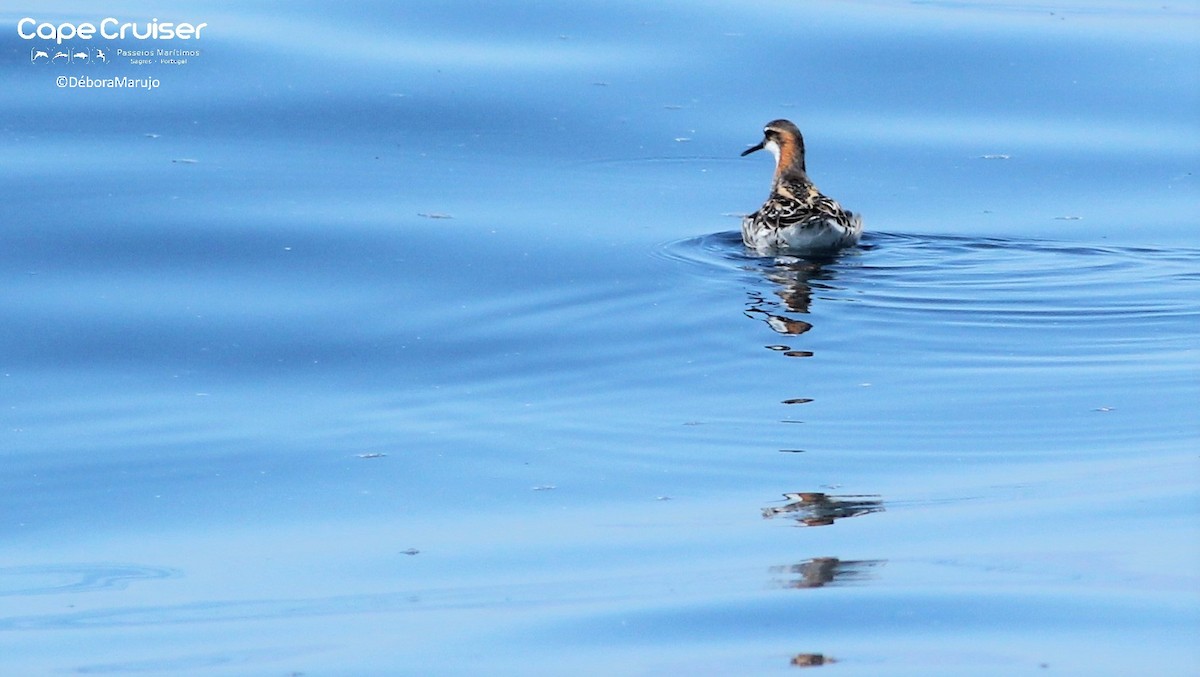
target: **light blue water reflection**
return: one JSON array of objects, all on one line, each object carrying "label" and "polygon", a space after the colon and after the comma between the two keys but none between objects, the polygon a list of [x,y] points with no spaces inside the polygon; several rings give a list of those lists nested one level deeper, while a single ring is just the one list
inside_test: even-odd
[{"label": "light blue water reflection", "polygon": [[[102,64],[36,64],[14,25],[24,15],[55,22],[99,19],[92,4],[0,9],[4,96],[0,327],[0,667],[15,674],[777,674],[815,666],[851,674],[1186,674],[1197,667],[1197,566],[1200,241],[1196,241],[1200,7],[1117,3],[566,4],[360,3],[351,8],[183,3],[170,11],[119,1],[101,12],[134,20],[208,21],[202,54],[183,66],[114,64],[108,73],[160,78],[158,90],[57,89],[53,78]],[[821,188],[867,218],[864,245],[830,260],[748,257],[732,230],[766,196],[769,162],[736,156],[773,117],[794,118],[807,134],[810,171]]]}]

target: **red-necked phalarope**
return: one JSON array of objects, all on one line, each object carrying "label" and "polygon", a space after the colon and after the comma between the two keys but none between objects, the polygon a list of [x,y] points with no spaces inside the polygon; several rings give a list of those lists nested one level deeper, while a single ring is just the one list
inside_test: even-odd
[{"label": "red-necked phalarope", "polygon": [[791,121],[779,119],[765,125],[763,141],[743,152],[743,156],[765,148],[775,156],[776,168],[770,196],[759,210],[743,218],[742,235],[744,244],[762,254],[830,250],[857,244],[862,232],[862,221],[860,216],[842,208],[836,201],[820,193],[806,174],[804,142],[800,131]]}]

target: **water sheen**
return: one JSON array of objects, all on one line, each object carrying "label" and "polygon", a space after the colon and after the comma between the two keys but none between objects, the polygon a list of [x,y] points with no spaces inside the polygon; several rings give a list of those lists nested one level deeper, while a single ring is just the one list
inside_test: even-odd
[{"label": "water sheen", "polygon": [[[0,275],[0,674],[319,675],[775,675],[813,668],[846,675],[1191,674],[1200,669],[1200,472],[1195,451],[1200,440],[1200,244],[1196,237],[1200,14],[1193,6],[1114,2],[663,3],[293,3],[178,3],[167,11],[134,1],[106,8],[3,8]],[[765,198],[772,168],[763,154],[740,158],[768,119],[793,118],[806,133],[809,171],[820,188],[866,218],[864,242],[832,257],[755,257],[741,246],[737,221]],[[51,77],[76,65],[33,64],[15,21],[94,21],[111,13],[123,21],[207,21],[203,56],[184,66],[113,66],[113,73],[162,78],[157,91],[58,90]]]}]

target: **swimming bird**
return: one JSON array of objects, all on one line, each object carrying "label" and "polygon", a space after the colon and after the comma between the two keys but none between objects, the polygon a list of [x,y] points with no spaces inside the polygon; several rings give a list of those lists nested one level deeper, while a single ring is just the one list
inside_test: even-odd
[{"label": "swimming bird", "polygon": [[740,154],[744,156],[765,148],[776,158],[776,167],[770,195],[757,211],[744,217],[742,223],[742,238],[745,245],[763,255],[828,251],[854,245],[859,241],[862,231],[862,221],[860,216],[842,208],[838,202],[822,194],[806,174],[804,141],[799,129],[790,120],[778,119],[765,125],[763,141]]}]

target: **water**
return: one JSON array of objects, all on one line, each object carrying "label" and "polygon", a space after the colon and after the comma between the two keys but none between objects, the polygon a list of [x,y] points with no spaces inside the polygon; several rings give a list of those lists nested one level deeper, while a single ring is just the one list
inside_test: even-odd
[{"label": "water", "polygon": [[[807,666],[844,674],[1190,674],[1198,668],[1200,541],[1197,197],[1200,7],[1127,3],[510,4],[364,3],[349,9],[189,2],[167,15],[138,2],[4,8],[4,58],[0,331],[0,665],[10,674],[787,674]],[[863,246],[826,260],[749,257],[736,240],[737,217],[765,198],[770,167],[763,157],[737,158],[773,117],[793,118],[807,134],[810,171],[821,188],[867,218]],[[184,65],[112,65],[111,72],[160,78],[158,90],[58,90],[52,77],[103,64],[33,64],[15,21],[148,20],[209,22],[201,54]]]}]

